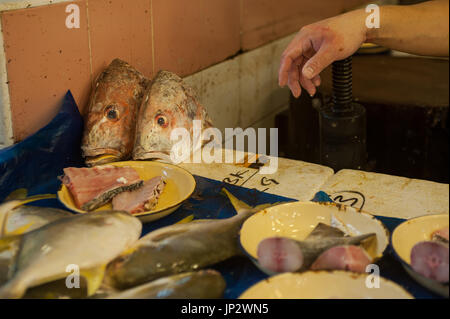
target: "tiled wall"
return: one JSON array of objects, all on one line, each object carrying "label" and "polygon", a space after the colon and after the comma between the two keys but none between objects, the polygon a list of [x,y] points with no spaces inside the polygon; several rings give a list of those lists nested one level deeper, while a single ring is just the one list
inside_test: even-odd
[{"label": "tiled wall", "polygon": [[271,127],[275,115],[289,104],[289,89],[278,87],[278,68],[281,54],[293,36],[291,35],[240,55],[194,74],[185,78],[186,82],[197,90],[200,101],[207,107],[215,126],[224,132],[224,128]]},{"label": "tiled wall", "polygon": [[[0,16],[2,31],[0,38],[0,78],[2,82],[0,89],[0,145],[22,140],[46,124],[57,111],[58,104],[67,90],[71,89],[82,112],[85,111],[93,80],[112,59],[118,57],[127,61],[150,77],[160,69],[168,69],[182,76],[189,76],[205,69],[197,78],[212,79],[200,82],[204,102],[219,121],[218,126],[230,126],[237,123],[243,126],[252,125],[272,112],[280,91],[276,89],[276,69],[282,47],[268,45],[271,49],[248,52],[241,57],[227,61],[225,73],[220,65],[207,69],[243,50],[251,50],[293,33],[303,25],[342,12],[348,8],[368,1],[360,0],[172,0],[92,0],[58,1],[42,0],[14,1],[0,0]],[[69,29],[65,27],[66,7],[71,3],[80,7],[80,29]],[[227,106],[217,107],[212,101],[220,100]],[[270,82],[260,82],[261,78],[271,78]],[[228,94],[233,89],[240,94]],[[235,109],[239,104],[239,111],[228,112]]]}]

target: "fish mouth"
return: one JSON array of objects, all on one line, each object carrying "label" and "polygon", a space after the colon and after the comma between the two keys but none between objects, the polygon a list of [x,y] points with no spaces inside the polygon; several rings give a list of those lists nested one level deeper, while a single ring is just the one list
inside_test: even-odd
[{"label": "fish mouth", "polygon": [[149,152],[141,152],[134,154],[134,159],[137,160],[162,160],[167,161],[171,163],[172,161],[169,152],[159,151],[151,151]]},{"label": "fish mouth", "polygon": [[86,164],[89,166],[94,166],[106,164],[115,162],[120,161],[122,157],[119,151],[118,151],[111,149],[95,149],[93,150],[83,150],[84,155]]}]

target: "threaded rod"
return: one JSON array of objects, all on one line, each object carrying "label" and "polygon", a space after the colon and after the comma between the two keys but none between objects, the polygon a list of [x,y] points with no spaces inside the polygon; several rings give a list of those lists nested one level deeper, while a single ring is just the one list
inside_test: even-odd
[{"label": "threaded rod", "polygon": [[351,56],[346,59],[334,62],[332,66],[333,93],[333,111],[338,112],[347,112],[352,110],[353,95],[352,94],[352,58]]}]

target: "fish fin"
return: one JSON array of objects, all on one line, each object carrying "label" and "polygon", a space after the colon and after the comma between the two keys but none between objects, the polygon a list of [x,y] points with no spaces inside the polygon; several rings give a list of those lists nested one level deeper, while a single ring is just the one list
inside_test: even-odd
[{"label": "fish fin", "polygon": [[4,202],[4,203],[0,205],[0,237],[2,237],[4,233],[7,217],[8,213],[16,208],[32,202],[38,201],[40,200],[56,198],[56,194],[45,194],[43,195],[37,195],[33,196],[20,200],[15,200]]},{"label": "fish fin", "polygon": [[275,206],[282,204],[280,203],[274,203],[262,204],[254,207],[250,206],[237,198],[226,189],[224,188],[223,187],[222,191],[228,198],[236,211],[238,214],[243,213],[250,211],[256,212]]},{"label": "fish fin", "polygon": [[89,297],[95,294],[96,292],[100,287],[103,281],[106,267],[106,265],[102,265],[102,266],[86,270],[81,271],[80,275],[86,279],[87,285],[87,289],[88,297]]},{"label": "fish fin", "polygon": [[314,230],[310,233],[306,239],[307,240],[318,240],[329,237],[337,237],[335,238],[345,237],[346,235],[341,229],[321,223],[319,223]]},{"label": "fish fin", "polygon": [[9,194],[4,201],[21,200],[26,199],[28,195],[28,190],[24,188],[22,188],[14,191]]},{"label": "fish fin", "polygon": [[28,287],[26,283],[27,282],[22,281],[20,276],[18,276],[8,282],[4,285],[0,287],[0,299],[18,299],[22,298],[25,294]]},{"label": "fish fin", "polygon": [[378,243],[377,241],[377,237],[374,233],[374,235],[369,237],[361,242],[361,247],[363,247],[369,255],[370,256],[374,259],[378,257],[377,254],[377,247]]},{"label": "fish fin", "polygon": [[186,224],[192,222],[194,218],[194,215],[191,215],[183,219],[176,223],[177,224]]},{"label": "fish fin", "polygon": [[31,223],[24,225],[11,232],[6,232],[5,230],[5,236],[12,236],[21,235],[27,232],[27,230],[31,228],[31,227],[34,223],[35,222],[31,222]]},{"label": "fish fin", "polygon": [[228,198],[236,211],[238,213],[245,210],[246,211],[251,209],[251,206],[250,206],[244,202],[238,199],[225,188],[223,188],[222,191]]},{"label": "fish fin", "polygon": [[191,215],[187,217],[176,223],[176,225],[179,225],[193,223],[197,223],[210,222],[213,220],[209,219],[200,219],[194,220],[195,216],[193,215]]},{"label": "fish fin", "polygon": [[20,235],[11,235],[9,236],[0,238],[0,253],[4,251],[9,250],[14,246],[21,237]]}]

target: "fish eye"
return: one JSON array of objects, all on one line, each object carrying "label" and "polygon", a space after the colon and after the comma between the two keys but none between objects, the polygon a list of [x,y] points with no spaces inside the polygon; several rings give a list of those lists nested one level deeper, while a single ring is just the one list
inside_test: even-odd
[{"label": "fish eye", "polygon": [[169,124],[167,119],[166,117],[162,115],[157,115],[155,119],[158,125],[162,127],[162,128],[166,128],[168,125]]},{"label": "fish eye", "polygon": [[108,120],[115,121],[117,121],[119,118],[119,112],[116,108],[115,106],[111,105],[105,109],[105,116],[106,116]]}]

